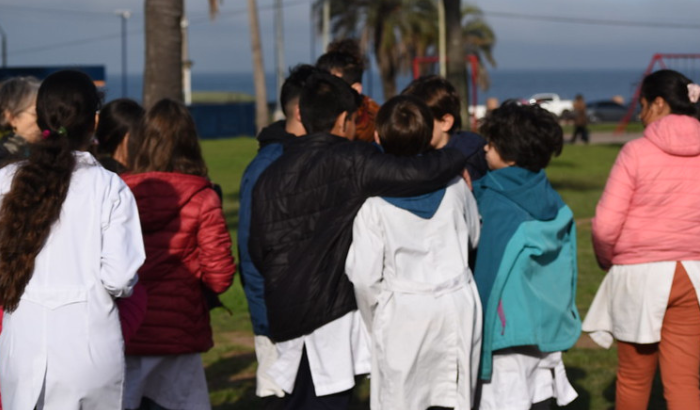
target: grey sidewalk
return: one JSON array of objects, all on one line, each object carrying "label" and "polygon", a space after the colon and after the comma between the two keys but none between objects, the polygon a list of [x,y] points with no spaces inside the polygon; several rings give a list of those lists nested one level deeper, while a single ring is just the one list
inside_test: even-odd
[{"label": "grey sidewalk", "polygon": [[[629,133],[615,134],[612,132],[590,132],[590,143],[595,144],[605,144],[618,143],[622,144],[631,140],[642,137],[642,133]],[[571,137],[570,135],[565,135],[565,141],[569,141]],[[578,144],[583,144],[580,140],[575,143]]]}]

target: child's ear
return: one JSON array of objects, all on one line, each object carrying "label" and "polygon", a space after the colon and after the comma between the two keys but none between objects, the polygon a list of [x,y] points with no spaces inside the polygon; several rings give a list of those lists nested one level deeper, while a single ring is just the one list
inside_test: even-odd
[{"label": "child's ear", "polygon": [[347,111],[344,111],[340,114],[339,114],[335,121],[333,129],[330,134],[332,134],[343,137],[344,136],[347,125],[346,124],[347,115]]},{"label": "child's ear", "polygon": [[378,133],[375,129],[374,134],[374,140],[376,144],[381,145],[380,139],[378,135]]},{"label": "child's ear", "polygon": [[351,85],[351,89],[352,87],[358,94],[362,94],[362,92],[363,88],[361,83],[357,82]]},{"label": "child's ear", "polygon": [[453,126],[455,122],[455,117],[451,114],[445,114],[440,121],[441,125],[441,130],[444,132],[449,132],[450,130]]}]

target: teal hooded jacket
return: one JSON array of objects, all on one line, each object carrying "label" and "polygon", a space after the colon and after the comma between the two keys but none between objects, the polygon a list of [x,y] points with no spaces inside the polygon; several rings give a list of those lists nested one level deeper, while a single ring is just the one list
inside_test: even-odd
[{"label": "teal hooded jacket", "polygon": [[489,173],[474,184],[474,192],[482,219],[482,228],[474,275],[482,302],[484,318],[480,379],[490,380],[492,371],[492,355],[495,350],[518,346],[537,346],[542,353],[566,350],[572,347],[580,336],[581,322],[575,303],[577,276],[576,231],[572,212],[549,183],[544,171],[534,172],[518,167],[506,167]]}]

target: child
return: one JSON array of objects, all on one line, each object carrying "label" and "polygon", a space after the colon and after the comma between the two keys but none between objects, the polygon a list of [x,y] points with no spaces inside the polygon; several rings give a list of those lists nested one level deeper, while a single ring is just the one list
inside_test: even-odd
[{"label": "child", "polygon": [[[477,245],[479,234],[479,220],[475,201],[463,179],[457,177],[447,187],[426,195],[404,198],[373,197],[365,202],[354,221],[353,240],[346,263],[346,272],[354,286],[359,309],[372,337],[371,409],[424,409],[435,406],[466,410],[471,409],[477,373],[481,338],[481,304],[468,262],[469,250]],[[396,96],[383,105],[377,116],[377,141],[386,153],[401,156],[417,156],[430,148],[433,118],[427,106],[414,96]]]},{"label": "child", "polygon": [[483,223],[481,239],[477,254],[475,277],[485,314],[480,377],[483,381],[480,409],[527,410],[531,408],[547,409],[553,396],[560,406],[569,404],[577,395],[568,382],[560,352],[572,347],[580,335],[580,320],[575,303],[577,273],[575,224],[572,213],[548,181],[544,171],[552,156],[562,152],[563,133],[555,118],[539,106],[524,106],[514,102],[507,102],[487,116],[480,130],[488,142],[485,148],[490,171],[473,186]]},{"label": "child", "polygon": [[424,102],[430,109],[434,118],[434,122],[431,142],[432,148],[439,149],[446,147],[457,148],[469,159],[465,167],[472,181],[477,180],[485,175],[488,169],[485,157],[484,147],[486,143],[482,137],[475,133],[467,131],[459,131],[461,124],[459,95],[453,85],[445,78],[435,75],[420,77],[412,82],[400,94],[415,96]]},{"label": "child", "polygon": [[375,118],[379,109],[379,104],[366,95],[362,95],[363,87],[361,83],[365,65],[365,60],[363,57],[357,40],[348,38],[335,41],[328,45],[326,54],[322,55],[317,61],[317,67],[341,78],[362,96],[362,104],[358,108],[355,117],[356,132],[353,139],[361,141],[369,142],[373,141],[375,128]]},{"label": "child", "polygon": [[222,293],[231,285],[235,268],[231,250],[231,240],[224,218],[219,197],[206,177],[207,169],[202,156],[193,120],[182,103],[166,99],[158,102],[146,113],[143,128],[133,136],[129,154],[130,174],[122,176],[136,196],[146,248],[146,261],[139,273],[148,295],[148,308],[144,322],[126,347],[127,377],[125,387],[125,408],[147,408],[150,402],[167,409],[202,409],[210,407],[206,381],[200,354],[213,346],[208,306],[204,294],[205,287],[216,293]]},{"label": "child", "polygon": [[144,109],[135,101],[128,99],[116,99],[106,104],[100,111],[98,124],[95,134],[98,144],[96,148],[98,159],[105,168],[113,172],[120,174],[126,171],[127,155],[128,155],[127,148],[130,136],[134,134],[140,123],[144,115]]},{"label": "child", "polygon": [[10,161],[15,155],[25,159],[29,153],[28,144],[33,143],[40,139],[40,131],[37,125],[36,110],[36,98],[40,83],[35,77],[15,77],[0,83],[0,162]]},{"label": "child", "polygon": [[95,128],[95,113],[100,107],[100,98],[92,80],[84,74],[76,71],[60,71],[47,77],[39,89],[36,106],[38,124],[43,138],[34,144],[27,159],[7,166],[0,171],[0,193],[3,197],[0,212],[0,299],[5,311],[0,339],[0,381],[4,409],[84,408],[121,410],[124,378],[123,340],[114,299],[129,296],[137,279],[136,271],[145,258],[136,204],[131,192],[118,176],[103,169],[87,151]]},{"label": "child", "polygon": [[668,409],[700,409],[700,310],[698,306],[698,291],[700,287],[700,215],[697,210],[700,199],[700,186],[697,182],[697,171],[700,167],[700,122],[696,119],[700,87],[682,74],[672,70],[659,70],[645,77],[640,92],[641,120],[645,127],[644,136],[628,143],[621,150],[612,169],[592,222],[593,246],[601,267],[608,271],[587,314],[583,327],[599,345],[609,348],[617,338],[618,365],[615,402],[618,410],[647,409],[653,379],[659,367]]}]

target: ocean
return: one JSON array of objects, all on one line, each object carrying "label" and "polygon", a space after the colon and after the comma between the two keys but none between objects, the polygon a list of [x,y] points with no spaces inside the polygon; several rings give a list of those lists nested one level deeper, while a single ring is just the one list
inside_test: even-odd
[{"label": "ocean", "polygon": [[[643,75],[643,70],[601,70],[490,70],[491,87],[486,91],[478,90],[478,102],[483,105],[488,97],[496,97],[500,102],[512,98],[523,99],[536,93],[549,92],[558,93],[562,99],[573,99],[579,92],[588,101],[608,99],[620,94],[628,103]],[[253,94],[254,90],[252,73],[200,73],[194,72],[192,76],[193,91],[232,91]],[[365,93],[380,103],[384,102],[378,73],[372,72],[371,76],[366,73],[363,83]],[[143,77],[139,75],[129,75],[127,79],[127,97],[140,101],[142,97]],[[121,97],[121,75],[117,73],[107,75],[106,101]],[[274,74],[267,74],[266,79],[269,101],[274,101],[275,79]],[[398,91],[402,89],[412,80],[409,76],[401,76],[397,82]],[[688,75],[697,79],[699,73],[684,73]]]}]

